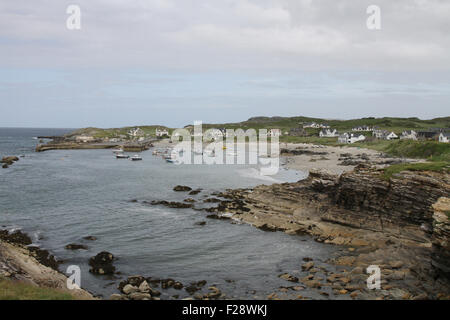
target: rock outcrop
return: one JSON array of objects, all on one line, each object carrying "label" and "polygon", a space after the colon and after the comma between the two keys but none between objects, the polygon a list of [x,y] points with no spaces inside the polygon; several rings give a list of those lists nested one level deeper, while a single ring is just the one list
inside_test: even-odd
[{"label": "rock outcrop", "polygon": [[183,192],[192,191],[192,188],[188,186],[187,186],[178,185],[173,188],[174,191]]},{"label": "rock outcrop", "polygon": [[433,243],[432,259],[433,265],[445,276],[450,280],[450,198],[441,197],[433,206],[434,211],[433,218],[433,226],[432,245]]},{"label": "rock outcrop", "polygon": [[4,164],[2,166],[2,168],[7,168],[15,162],[20,160],[19,159],[17,156],[6,156],[8,157],[3,157],[1,161],[0,162],[0,163]]},{"label": "rock outcrop", "polygon": [[370,232],[378,233],[376,238],[383,235],[421,243],[429,243],[433,227],[433,212],[432,205],[441,197],[450,197],[450,175],[433,172],[404,172],[395,175],[387,181],[380,170],[361,166],[355,170],[339,176],[320,172],[311,172],[308,178],[299,182],[259,186],[251,190],[240,189],[228,191],[220,196],[227,198],[214,208],[208,208],[208,212],[230,212],[237,218],[261,228],[264,224],[266,229],[284,230],[290,233],[309,233],[325,241],[338,244],[358,244],[353,239],[364,237]]},{"label": "rock outcrop", "polygon": [[39,287],[46,288],[55,288],[62,292],[71,294],[75,299],[86,299],[90,300],[95,298],[90,293],[80,288],[75,287],[71,291],[67,287],[68,278],[57,270],[59,262],[46,250],[30,246],[31,240],[27,235],[21,232],[10,233],[0,229],[0,278],[4,278],[13,281],[17,281]]},{"label": "rock outcrop", "polygon": [[70,250],[78,250],[83,249],[81,250],[86,250],[89,248],[85,245],[81,244],[72,243],[67,245],[66,244],[65,249]]},{"label": "rock outcrop", "polygon": [[114,274],[115,270],[115,268],[113,265],[114,258],[113,254],[109,253],[110,252],[103,251],[98,254],[94,257],[90,258],[89,263],[89,264],[92,268],[89,271],[92,273],[100,275],[109,275]]},{"label": "rock outcrop", "polygon": [[[419,172],[405,171],[386,178],[383,171],[360,164],[354,171],[337,175],[320,172],[311,172],[308,178],[299,182],[257,186],[253,190],[243,189],[229,190],[216,196],[223,199],[218,206],[203,210],[224,215],[250,224],[265,231],[283,231],[290,234],[310,234],[319,242],[349,246],[348,253],[330,260],[333,265],[348,268],[343,277],[350,282],[341,285],[333,284],[337,294],[349,294],[352,299],[445,299],[450,298],[450,282],[447,277],[440,277],[441,273],[448,275],[450,261],[448,239],[450,234],[449,223],[450,174],[443,172]],[[360,272],[371,265],[380,266],[382,274],[382,290],[378,293],[367,290],[365,282],[368,276]],[[302,265],[302,270],[310,272],[309,278],[300,279],[306,286],[319,289],[324,284],[316,282],[317,267],[311,263]],[[281,276],[288,281],[293,280],[288,273]],[[334,283],[332,276],[329,280]]]}]

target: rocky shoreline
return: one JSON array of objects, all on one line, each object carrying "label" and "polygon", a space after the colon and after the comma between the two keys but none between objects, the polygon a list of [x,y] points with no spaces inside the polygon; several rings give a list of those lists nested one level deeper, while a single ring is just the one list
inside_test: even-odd
[{"label": "rocky shoreline", "polygon": [[69,293],[74,299],[83,300],[90,300],[95,299],[94,296],[84,289],[78,288],[71,290],[67,289],[67,277],[58,271],[58,266],[61,262],[56,259],[48,251],[35,246],[31,246],[32,242],[30,237],[20,231],[16,231],[11,233],[6,230],[0,230],[0,277],[38,287],[56,289],[63,293]]},{"label": "rocky shoreline", "polygon": [[[274,232],[278,231],[293,235],[309,235],[319,242],[342,247],[342,254],[325,262],[337,267],[331,271],[328,265],[309,257],[299,262],[298,269],[302,269],[302,277],[296,270],[280,273],[278,277],[286,281],[285,285],[268,295],[266,299],[309,299],[301,292],[306,288],[315,290],[326,299],[450,299],[450,257],[449,252],[450,175],[446,173],[404,171],[386,179],[381,168],[390,164],[411,160],[390,158],[374,151],[347,148],[286,145],[281,154],[287,156],[287,168],[310,171],[308,178],[297,182],[258,186],[254,188],[227,190],[210,194],[187,186],[175,186],[173,191],[187,195],[182,202],[159,200],[148,201],[130,200],[139,204],[184,209],[192,209],[205,214],[205,219],[215,219],[246,223],[265,231]],[[0,275],[15,280],[65,289],[67,277],[57,271],[59,262],[45,250],[32,246],[29,237],[20,232],[11,234],[0,230]],[[210,300],[229,298],[214,284],[208,285],[202,280],[184,284],[174,279],[158,279],[141,275],[128,277],[119,284],[117,293],[110,296],[111,300],[160,300],[160,290],[171,290],[173,299],[180,298],[179,290],[185,290],[189,295],[186,299]],[[106,251],[90,259],[91,272],[97,274],[115,274],[114,256]],[[377,290],[368,290],[366,281],[368,277],[366,269],[373,264],[381,269],[381,288]],[[59,143],[55,146],[48,144],[47,148],[92,148],[90,144],[76,145]],[[79,299],[93,299],[91,294],[81,289],[76,294]],[[65,246],[69,250],[86,249],[83,245],[72,243]],[[206,220],[195,223],[207,227]]]},{"label": "rocky shoreline", "polygon": [[352,171],[356,166],[360,164],[373,166],[377,168],[382,168],[393,164],[423,162],[423,160],[416,159],[400,158],[391,157],[381,152],[374,150],[349,146],[329,146],[309,144],[302,144],[282,143],[280,146],[280,155],[286,157],[286,167],[290,169],[304,171],[324,171],[333,174],[338,175],[343,173]]},{"label": "rocky shoreline", "polygon": [[[309,234],[317,241],[344,247],[346,252],[328,262],[341,268],[341,272],[328,271],[323,265],[317,264],[311,259],[302,265],[302,269],[310,274],[300,279],[288,273],[279,275],[284,280],[305,286],[319,290],[326,296],[330,296],[330,291],[322,291],[326,287],[330,288],[335,298],[342,295],[357,299],[450,299],[450,285],[448,248],[450,202],[450,175],[446,173],[403,171],[387,180],[378,168],[360,164],[352,171],[339,175],[322,172],[311,172],[308,178],[299,182],[257,186],[252,189],[238,189],[212,194],[201,203],[216,203],[216,206],[205,207],[196,199],[189,200],[189,206],[196,210],[208,212],[207,218],[221,219],[244,222],[266,231],[281,231],[291,234]],[[366,282],[368,275],[365,269],[373,264],[381,269],[381,290],[368,290]],[[149,205],[164,205],[174,208],[186,208],[186,203],[155,201]],[[285,289],[280,292],[275,292],[266,298],[281,298]]]}]

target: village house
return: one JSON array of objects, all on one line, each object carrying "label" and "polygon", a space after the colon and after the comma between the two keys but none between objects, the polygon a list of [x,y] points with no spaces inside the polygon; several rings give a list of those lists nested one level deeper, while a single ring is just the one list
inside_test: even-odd
[{"label": "village house", "polygon": [[418,140],[417,134],[417,132],[413,130],[406,130],[408,131],[403,131],[400,137],[400,139]]},{"label": "village house", "polygon": [[369,127],[370,126],[362,125],[364,126],[359,126],[352,128],[352,131],[356,132],[361,131],[373,131],[373,128]]},{"label": "village house", "polygon": [[383,135],[383,139],[388,140],[398,139],[399,138],[398,135],[397,135],[393,132],[389,132],[391,133],[387,133],[384,137]]},{"label": "village house", "polygon": [[418,139],[423,140],[434,140],[438,137],[439,133],[434,131],[420,131],[417,133]]},{"label": "village house", "polygon": [[399,137],[394,132],[390,132],[385,130],[375,130],[372,132],[373,136],[374,136],[379,139],[388,140],[398,139]]},{"label": "village house", "polygon": [[330,126],[326,124],[321,124],[314,122],[309,122],[311,123],[307,123],[303,124],[303,128],[321,128],[325,129],[330,128]]},{"label": "village house", "polygon": [[157,128],[156,127],[155,135],[156,133],[156,137],[170,136],[169,135],[169,134],[168,130],[164,129],[161,129],[161,130]]},{"label": "village house", "polygon": [[359,135],[351,133],[344,133],[338,137],[338,143],[352,144],[356,142],[365,140],[365,136],[363,135]]},{"label": "village house", "polygon": [[218,129],[210,129],[205,132],[205,137],[206,139],[219,140],[223,139],[223,134],[222,130]]},{"label": "village house", "polygon": [[93,136],[81,135],[77,136],[76,135],[75,140],[76,142],[80,142],[85,143],[92,142],[96,139]]},{"label": "village house", "polygon": [[320,137],[338,137],[339,135],[338,131],[335,129],[324,129],[320,131],[319,134]]},{"label": "village house", "polygon": [[449,143],[450,137],[450,132],[441,132],[439,135],[439,142],[445,143]]},{"label": "village house", "polygon": [[279,129],[269,129],[267,135],[270,137],[277,137],[281,136],[281,130]]},{"label": "village house", "polygon": [[136,137],[144,135],[144,133],[142,129],[138,128],[133,128],[135,129],[131,129],[128,133],[128,135],[132,137]]},{"label": "village house", "polygon": [[385,130],[381,130],[377,129],[372,131],[372,135],[378,139],[382,139],[383,136],[386,131]]}]

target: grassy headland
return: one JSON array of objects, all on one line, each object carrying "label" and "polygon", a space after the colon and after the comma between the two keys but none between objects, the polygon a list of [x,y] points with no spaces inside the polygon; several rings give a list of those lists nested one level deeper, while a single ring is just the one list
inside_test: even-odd
[{"label": "grassy headland", "polygon": [[69,294],[56,289],[40,287],[22,282],[14,281],[8,279],[0,278],[0,300],[72,300],[75,298]]}]

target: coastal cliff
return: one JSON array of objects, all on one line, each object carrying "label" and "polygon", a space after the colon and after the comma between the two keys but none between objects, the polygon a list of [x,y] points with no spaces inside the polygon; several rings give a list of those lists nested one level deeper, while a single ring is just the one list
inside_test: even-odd
[{"label": "coastal cliff", "polygon": [[[386,177],[383,170],[361,165],[353,171],[337,175],[321,172],[311,172],[308,178],[299,182],[257,186],[253,189],[228,190],[216,196],[224,198],[217,207],[206,209],[220,217],[226,217],[231,215],[233,219],[252,224],[256,227],[266,231],[283,231],[289,234],[310,234],[318,241],[348,247],[348,252],[338,258],[330,258],[330,262],[351,269],[343,272],[350,284],[342,288],[336,286],[338,291],[352,292],[364,299],[433,299],[450,298],[450,280],[448,273],[450,262],[448,241],[450,232],[449,226],[450,176],[447,172],[405,171]],[[382,274],[382,291],[367,291],[363,270],[371,265],[380,266]],[[315,285],[322,286],[326,285],[312,273],[303,283],[317,279]],[[335,285],[333,273],[327,281]]]},{"label": "coastal cliff", "polygon": [[434,211],[433,218],[432,246],[433,250],[432,255],[432,261],[433,265],[444,273],[450,280],[450,241],[449,243],[450,235],[450,198],[440,198],[433,206]]},{"label": "coastal cliff", "polygon": [[[237,218],[251,222],[258,226],[265,224],[267,229],[271,227],[291,232],[306,232],[323,238],[330,227],[345,229],[353,229],[355,234],[346,241],[341,236],[330,234],[324,240],[338,244],[351,244],[353,238],[357,238],[359,231],[364,230],[381,234],[409,241],[426,244],[430,242],[433,226],[433,204],[441,197],[450,197],[450,179],[448,173],[405,171],[386,179],[382,171],[365,166],[358,166],[354,171],[336,175],[320,172],[311,172],[308,178],[299,182],[259,186],[251,190],[229,190],[222,195],[231,200],[225,201],[215,210],[232,212]],[[246,207],[246,211],[235,209],[237,201],[241,203],[240,207]]]}]

